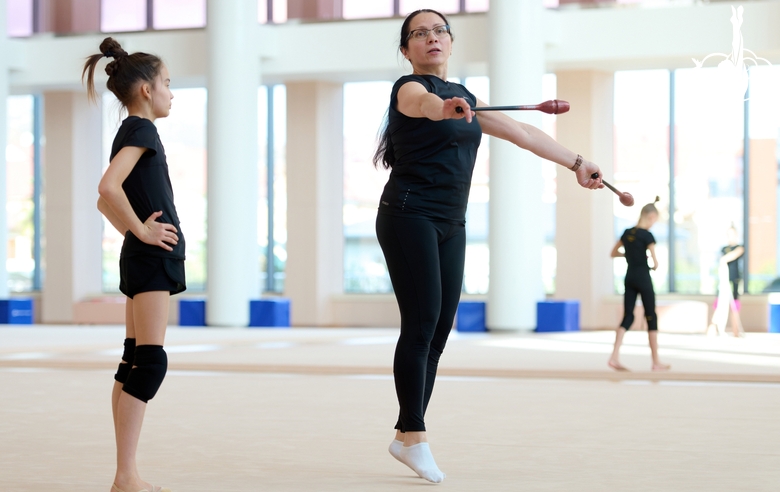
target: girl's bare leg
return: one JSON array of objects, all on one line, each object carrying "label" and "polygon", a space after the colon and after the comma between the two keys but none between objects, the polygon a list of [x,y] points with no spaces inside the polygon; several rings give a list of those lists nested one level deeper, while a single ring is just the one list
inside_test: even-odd
[{"label": "girl's bare leg", "polygon": [[661,363],[658,354],[658,341],[657,343],[658,331],[656,330],[649,330],[648,333],[649,344],[650,346],[652,358],[652,371],[664,371],[670,369],[671,366],[667,364]]},{"label": "girl's bare leg", "polygon": [[[141,480],[137,470],[136,453],[146,407],[146,403],[120,390],[117,400],[115,414],[115,420],[117,451],[117,469],[114,482],[118,488],[126,492],[132,492],[144,489],[151,490],[150,485]],[[137,346],[144,345],[163,345],[167,325],[169,300],[170,294],[165,291],[138,293],[134,298],[130,307]]]},{"label": "girl's bare leg", "polygon": [[730,314],[730,319],[732,328],[732,332],[733,336],[738,337],[744,336],[744,331],[736,301],[733,301],[731,305]]},{"label": "girl's bare leg", "polygon": [[[133,300],[127,297],[126,302],[126,338],[135,338],[135,333],[132,310],[133,308]],[[115,380],[114,383],[112,393],[112,409],[115,431],[116,432],[117,423],[116,421],[118,401],[121,393],[123,384]]]},{"label": "girl's bare leg", "polygon": [[627,331],[626,329],[621,326],[616,329],[616,335],[612,354],[608,362],[609,367],[619,371],[628,371],[628,369],[620,364],[619,359],[619,352],[622,345],[623,339]]}]

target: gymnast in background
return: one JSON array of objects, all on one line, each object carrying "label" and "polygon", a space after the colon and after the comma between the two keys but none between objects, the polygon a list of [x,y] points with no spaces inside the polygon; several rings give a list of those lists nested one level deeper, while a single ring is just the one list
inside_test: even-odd
[{"label": "gymnast in background", "polygon": [[[619,352],[625,334],[634,321],[634,311],[637,295],[641,297],[647,323],[648,336],[652,357],[652,371],[659,371],[667,370],[671,367],[660,362],[658,354],[657,329],[657,317],[655,309],[655,295],[650,270],[658,269],[658,262],[655,252],[655,238],[649,230],[658,220],[659,214],[655,204],[660,200],[657,196],[655,201],[644,206],[641,211],[639,220],[636,226],[625,230],[623,234],[613,247],[611,257],[625,257],[628,265],[625,279],[624,314],[621,324],[617,329],[613,352],[608,362],[609,367],[621,372],[629,370],[619,362]],[[652,266],[648,266],[648,251],[652,262]]]}]

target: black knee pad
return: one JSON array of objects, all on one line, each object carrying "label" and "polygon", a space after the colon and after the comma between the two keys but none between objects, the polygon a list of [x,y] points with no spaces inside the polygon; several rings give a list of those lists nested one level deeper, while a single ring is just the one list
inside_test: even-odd
[{"label": "black knee pad", "polygon": [[146,402],[154,397],[164,378],[167,370],[167,355],[162,346],[158,345],[140,345],[136,347],[133,365],[123,387],[123,391],[140,400]]},{"label": "black knee pad", "polygon": [[119,364],[117,371],[114,377],[115,380],[121,383],[125,383],[132,367],[134,359],[134,355],[136,347],[136,340],[133,338],[126,338],[124,342],[124,351],[122,357],[123,363]]},{"label": "black knee pad", "polygon": [[657,331],[657,317],[653,314],[645,317],[647,322],[648,327],[648,331]]}]

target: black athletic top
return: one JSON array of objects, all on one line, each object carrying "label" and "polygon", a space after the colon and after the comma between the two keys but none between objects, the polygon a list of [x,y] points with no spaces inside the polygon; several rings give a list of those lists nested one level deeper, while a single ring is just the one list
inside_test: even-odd
[{"label": "black athletic top", "polygon": [[625,252],[625,256],[629,269],[640,269],[649,271],[648,258],[646,253],[648,246],[655,243],[654,236],[648,230],[635,227],[634,228],[626,229],[620,239],[624,247]]},{"label": "black athletic top", "polygon": [[477,151],[483,133],[476,117],[468,124],[465,119],[433,121],[423,117],[413,118],[406,116],[397,110],[397,94],[402,85],[408,82],[419,82],[430,92],[444,99],[463,96],[472,106],[476,106],[476,97],[462,85],[448,82],[431,75],[408,75],[400,78],[393,86],[388,114],[388,125],[395,162],[380,200],[379,213],[398,216],[426,218],[465,224],[465,215]]},{"label": "black athletic top", "polygon": [[[728,263],[729,275],[729,280],[733,281],[741,279],[741,274],[739,266],[739,262],[740,258],[738,258]],[[733,246],[729,245],[722,248],[722,254],[725,255],[740,247],[740,245],[735,245]]]},{"label": "black athletic top", "polygon": [[170,252],[158,246],[144,243],[130,231],[126,233],[121,252],[122,256],[146,255],[180,259],[185,259],[185,242],[174,203],[174,199],[164,149],[154,124],[149,120],[135,116],[129,116],[122,123],[113,142],[110,160],[124,147],[139,147],[147,149],[121,185],[134,211],[141,222],[145,222],[153,212],[162,211],[162,215],[155,220],[158,222],[172,224],[178,231],[178,242]]}]

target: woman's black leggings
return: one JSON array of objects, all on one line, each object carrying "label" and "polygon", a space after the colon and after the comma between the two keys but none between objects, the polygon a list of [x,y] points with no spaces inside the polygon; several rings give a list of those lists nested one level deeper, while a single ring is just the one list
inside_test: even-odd
[{"label": "woman's black leggings", "polygon": [[626,275],[625,282],[624,309],[624,316],[620,326],[628,330],[631,326],[634,320],[634,310],[637,297],[637,293],[641,295],[642,302],[649,331],[657,330],[657,318],[655,310],[655,295],[651,277],[648,270],[643,268],[637,269],[633,269],[629,268]]},{"label": "woman's black leggings", "polygon": [[393,368],[400,413],[396,428],[403,432],[425,431],[424,416],[433,388],[439,359],[445,346],[459,302],[464,270],[466,237],[464,225],[424,219],[408,218],[379,214],[376,223],[377,236],[385,257],[401,316],[401,331],[396,348]]}]

